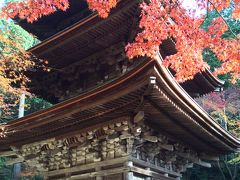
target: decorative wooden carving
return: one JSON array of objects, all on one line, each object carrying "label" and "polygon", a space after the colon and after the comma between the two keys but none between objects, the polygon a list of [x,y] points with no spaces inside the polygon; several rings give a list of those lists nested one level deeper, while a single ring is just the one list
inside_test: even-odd
[{"label": "decorative wooden carving", "polygon": [[[126,58],[124,47],[125,47],[124,43],[118,43],[107,48],[99,52],[97,52],[86,58],[80,60],[62,69],[55,69],[53,68],[51,72],[46,74],[43,76],[38,76],[38,83],[31,86],[35,86],[38,91],[48,92],[48,96],[50,101],[54,99],[57,101],[62,101],[70,98],[80,94],[89,89],[94,88],[104,83],[120,76],[133,68],[143,60],[140,58],[137,60],[131,62]],[[50,87],[47,87],[43,84],[49,84]]]},{"label": "decorative wooden carving", "polygon": [[[144,112],[142,112],[133,117],[131,122],[130,118],[121,118],[124,120],[102,127],[101,127],[77,134],[71,137],[67,137],[63,139],[52,139],[25,145],[18,149],[18,152],[15,148],[13,152],[2,153],[3,155],[10,156],[15,155],[17,158],[10,160],[6,163],[11,164],[18,162],[24,162],[31,171],[43,173],[59,171],[60,172],[65,169],[72,168],[76,166],[82,166],[87,164],[91,164],[104,161],[109,161],[123,157],[132,157],[140,161],[148,163],[160,168],[164,169],[165,173],[169,174],[169,172],[176,173],[184,172],[187,168],[191,168],[194,163],[207,167],[211,167],[209,164],[201,160],[198,153],[178,142],[171,140],[148,126],[145,121],[141,120],[143,116]],[[128,121],[123,119],[129,119]]]}]

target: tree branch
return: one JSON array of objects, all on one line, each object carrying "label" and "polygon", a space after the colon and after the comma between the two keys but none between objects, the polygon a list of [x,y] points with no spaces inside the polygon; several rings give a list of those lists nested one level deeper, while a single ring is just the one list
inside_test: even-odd
[{"label": "tree branch", "polygon": [[233,32],[231,28],[227,22],[220,13],[215,6],[210,0],[207,1],[213,6],[213,7],[217,13],[222,19],[226,25],[227,25],[229,30],[238,41],[239,39],[235,33]]},{"label": "tree branch", "polygon": [[231,170],[228,165],[225,161],[223,161],[225,165],[225,166],[227,169],[230,176],[232,180],[234,180]]},{"label": "tree branch", "polygon": [[226,180],[226,178],[221,168],[219,161],[217,161],[217,164],[220,171],[224,180]]},{"label": "tree branch", "polygon": [[206,18],[208,18],[209,14],[209,0],[207,2],[207,13]]}]

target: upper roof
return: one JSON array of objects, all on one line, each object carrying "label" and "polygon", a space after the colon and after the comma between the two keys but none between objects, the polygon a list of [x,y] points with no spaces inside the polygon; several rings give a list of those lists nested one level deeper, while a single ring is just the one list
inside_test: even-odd
[{"label": "upper roof", "polygon": [[[60,72],[70,69],[69,67],[74,64],[82,62],[89,58],[94,53],[99,52],[120,42],[125,44],[132,40],[137,31],[137,22],[139,18],[138,0],[127,0],[119,2],[117,8],[113,9],[109,18],[105,19],[99,18],[96,13],[87,10],[86,2],[81,0],[70,0],[70,8],[65,12],[58,11],[51,15],[42,18],[36,22],[30,24],[25,21],[18,21],[19,25],[21,26],[44,41],[29,50],[31,52],[39,58],[48,60],[50,68],[55,69]],[[184,89],[193,97],[208,93],[223,85],[223,82],[213,76],[210,71],[206,70],[205,72],[197,74],[194,78],[181,84]],[[53,72],[48,73],[41,71],[34,72],[29,74],[30,78],[32,82],[30,90],[37,95],[54,102],[58,102],[55,97],[47,97],[45,90],[41,90],[43,86],[49,87],[51,82],[45,81],[55,74],[53,69]],[[176,53],[175,44],[170,40],[165,40],[161,46],[161,52],[162,56],[170,55]],[[89,13],[78,14],[82,11]],[[37,84],[41,85],[38,87],[33,87]],[[124,49],[124,44],[122,48]]]},{"label": "upper roof", "polygon": [[[6,137],[0,139],[0,151],[6,151],[10,149],[10,146],[19,146],[51,138],[65,138],[80,132],[85,131],[100,125],[102,126],[121,116],[132,116],[141,102],[143,110],[147,113],[145,121],[153,126],[156,130],[166,134],[171,137],[175,137],[179,141],[190,146],[198,152],[205,152],[209,154],[221,154],[236,151],[240,148],[240,140],[234,137],[216,123],[185,91],[173,78],[170,72],[161,65],[160,56],[158,60],[146,60],[137,67],[113,81],[86,93],[74,98],[58,104],[48,109],[42,110],[14,121],[8,123],[0,128]],[[154,76],[157,82],[150,82],[149,79]]]},{"label": "upper roof", "polygon": [[32,22],[34,23],[29,23],[25,20],[24,20],[17,18],[14,19],[18,24],[30,33],[37,37],[38,39],[42,41],[48,38],[65,29],[82,19],[93,13],[88,9],[88,3],[84,0],[69,0],[69,7],[67,11],[57,11],[54,13],[50,15],[46,16],[44,16],[37,21]]}]

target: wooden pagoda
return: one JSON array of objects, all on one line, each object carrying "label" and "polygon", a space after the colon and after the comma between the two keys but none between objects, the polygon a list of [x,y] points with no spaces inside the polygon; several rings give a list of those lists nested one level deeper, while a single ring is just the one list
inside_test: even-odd
[{"label": "wooden pagoda", "polygon": [[32,80],[30,88],[34,93],[56,104],[50,108],[34,113],[0,126],[0,155],[8,158],[7,165],[21,162],[33,172],[40,173],[47,179],[73,179],[120,180],[161,179],[165,180],[180,179],[181,173],[197,164],[211,168],[211,164],[206,160],[217,160],[219,155],[237,151],[240,146],[240,141],[227,132],[214,121],[192,98],[209,92],[221,87],[222,82],[216,78],[208,71],[199,74],[192,80],[179,85],[173,78],[171,71],[162,66],[162,62],[166,56],[176,53],[173,40],[167,40],[161,45],[161,49],[155,60],[144,57],[136,59],[130,62],[125,55],[124,48],[127,42],[132,41],[138,30],[139,11],[138,6],[139,0],[121,0],[108,19],[102,19],[88,10],[86,2],[81,0],[70,0],[70,9],[66,12],[57,12],[41,19],[33,24],[29,24],[24,21],[17,21],[21,26],[38,37],[43,42],[28,50],[38,57],[49,61],[49,66],[53,69],[50,73],[42,72],[28,73]]}]

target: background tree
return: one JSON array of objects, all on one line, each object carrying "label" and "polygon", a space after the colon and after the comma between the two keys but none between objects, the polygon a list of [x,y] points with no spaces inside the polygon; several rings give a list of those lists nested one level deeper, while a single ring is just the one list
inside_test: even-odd
[{"label": "background tree", "polygon": [[[26,82],[30,81],[25,77],[24,73],[29,70],[42,66],[42,63],[34,62],[31,61],[35,58],[31,55],[24,51],[27,49],[38,43],[39,41],[27,32],[10,20],[0,19],[0,52],[1,50],[0,59],[0,124],[17,118],[18,110],[18,102],[19,94],[23,91],[27,91]],[[28,114],[37,110],[51,106],[51,104],[41,99],[35,97],[31,95],[27,97],[26,102],[26,108],[25,114]],[[0,158],[0,180],[8,180],[12,178],[12,172],[13,166],[5,166],[5,158]]]},{"label": "background tree", "polygon": [[240,138],[240,88],[236,87],[230,87],[228,88],[222,92],[213,92],[206,95],[202,97],[195,99],[214,119],[226,129],[227,129],[236,136]]},{"label": "background tree", "polygon": [[26,85],[29,80],[24,73],[28,70],[35,68],[37,64],[33,61],[34,57],[29,53],[25,52],[24,48],[28,48],[30,44],[32,44],[34,40],[31,36],[27,36],[26,32],[20,29],[20,27],[14,27],[13,22],[4,20],[0,20],[0,27],[1,25],[0,34],[0,92],[0,111],[1,117],[9,115],[9,108],[13,107],[17,102],[20,92],[27,92],[27,89]]},{"label": "background tree", "polygon": [[[202,97],[195,99],[213,118],[216,121],[224,128],[226,129],[235,136],[239,138],[240,136],[240,88],[236,86],[232,87],[229,87],[222,92],[213,92]],[[215,180],[240,180],[240,155],[237,153],[233,153],[233,154],[222,156],[218,162],[216,161],[211,162],[212,164],[212,168],[206,168],[195,165],[193,169],[189,169],[184,176],[184,180],[205,180],[203,179],[210,180],[208,179]]]},{"label": "background tree", "polygon": [[[220,13],[220,14],[215,10],[209,12],[204,22],[200,27],[206,30],[207,30],[214,18],[218,18],[221,15],[226,21],[230,28],[231,28],[232,32],[230,30],[225,31],[222,35],[221,38],[227,38],[225,39],[234,38],[234,36],[232,33],[233,31],[233,33],[238,36],[240,33],[240,20],[232,18],[232,13],[234,9],[234,4],[232,3],[229,8],[223,9]],[[203,57],[206,62],[210,65],[210,69],[213,71],[221,66],[221,61],[218,60],[216,55],[209,49],[204,49],[203,52]],[[224,86],[227,87],[231,86],[231,78],[229,74],[227,73],[228,74],[219,75],[219,78],[225,81]],[[238,79],[237,81],[237,86],[239,86],[240,88],[240,82]]]},{"label": "background tree", "polygon": [[[40,42],[34,37],[17,25],[12,20],[0,19],[0,27],[1,25],[0,34],[0,87],[0,123],[8,121],[11,119],[16,118],[17,111],[16,107],[18,103],[20,93],[24,92],[29,96],[28,90],[26,85],[29,80],[25,75],[25,72],[31,70],[41,67],[44,67],[43,63],[35,58],[34,56],[24,50],[26,50]],[[9,3],[13,0],[5,0],[5,3]]]}]

